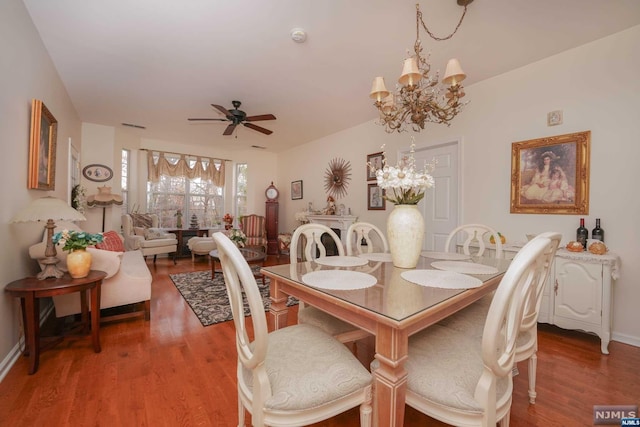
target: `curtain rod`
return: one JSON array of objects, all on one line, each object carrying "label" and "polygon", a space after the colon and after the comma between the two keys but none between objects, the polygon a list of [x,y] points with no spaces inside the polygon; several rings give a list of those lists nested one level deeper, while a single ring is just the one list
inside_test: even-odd
[{"label": "curtain rod", "polygon": [[166,153],[179,155],[184,156],[193,157],[210,158],[215,160],[219,160],[227,162],[233,161],[230,159],[224,159],[213,157],[207,156],[197,155],[182,153],[173,152],[169,151],[153,149],[141,148],[138,150],[145,151],[153,151],[162,152]]}]

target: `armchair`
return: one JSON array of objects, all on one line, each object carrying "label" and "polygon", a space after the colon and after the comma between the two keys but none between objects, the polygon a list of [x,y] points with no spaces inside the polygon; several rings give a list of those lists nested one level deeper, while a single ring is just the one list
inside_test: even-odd
[{"label": "armchair", "polygon": [[241,217],[240,224],[242,230],[247,238],[245,246],[261,247],[266,254],[267,250],[267,238],[265,217],[254,214]]},{"label": "armchair", "polygon": [[[129,213],[122,216],[122,225],[126,251],[140,250],[143,256],[153,255],[155,264],[157,254],[168,254],[173,253],[174,265],[176,262],[178,241],[176,235],[172,233],[167,233],[157,228],[158,226],[158,217],[154,214],[150,214],[146,215],[150,221],[151,227],[134,227],[133,218]],[[136,233],[136,228],[140,229],[139,233]]]}]

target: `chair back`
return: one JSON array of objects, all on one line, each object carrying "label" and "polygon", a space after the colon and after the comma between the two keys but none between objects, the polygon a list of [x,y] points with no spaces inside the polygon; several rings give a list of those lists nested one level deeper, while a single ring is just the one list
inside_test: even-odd
[{"label": "chair back", "polygon": [[528,300],[525,309],[524,317],[521,327],[521,331],[525,331],[530,330],[536,327],[544,290],[554,258],[562,237],[561,233],[551,232],[546,232],[536,236],[533,240],[539,238],[544,239],[548,239],[548,245],[545,250],[543,260],[543,264],[539,271],[539,275],[535,280],[535,293],[534,298]]},{"label": "chair back", "polygon": [[267,239],[266,226],[266,221],[264,216],[253,214],[242,216],[240,220],[240,225],[247,238],[245,245],[248,246],[263,246],[266,252]]},{"label": "chair back", "polygon": [[[217,232],[212,236],[216,243],[232,314],[236,332],[236,344],[238,356],[238,363],[254,373],[253,390],[253,396],[262,396],[262,399],[254,399],[254,401],[263,401],[270,396],[270,389],[268,377],[264,367],[268,342],[268,334],[266,317],[262,297],[259,291],[253,272],[235,244],[223,232]],[[246,298],[250,312],[254,340],[251,341],[245,320],[243,294]]]},{"label": "chair back", "polygon": [[333,240],[340,256],[344,256],[344,249],[341,240],[333,230],[326,225],[315,223],[308,223],[300,226],[293,232],[290,248],[290,263],[298,263],[297,255],[299,242],[302,235],[305,239],[305,245],[302,249],[303,259],[309,261],[316,258],[316,251],[313,249],[317,248],[321,257],[326,256],[326,249],[321,238],[323,234],[327,233]]},{"label": "chair back", "polygon": [[476,387],[476,399],[486,408],[495,407],[495,402],[490,401],[492,393],[495,401],[495,383],[497,377],[503,377],[510,374],[514,365],[517,340],[524,314],[525,306],[535,299],[537,281],[543,272],[545,266],[550,240],[544,236],[527,243],[513,260],[510,265],[495,293],[486,318],[482,339],[482,345],[483,373]]},{"label": "chair back", "polygon": [[486,245],[484,241],[484,235],[488,233],[495,238],[495,258],[503,258],[503,250],[500,237],[496,231],[490,227],[482,224],[466,224],[458,227],[451,232],[448,237],[445,244],[445,252],[456,252],[455,246],[457,242],[455,238],[459,232],[464,232],[463,250],[465,255],[472,255],[470,246],[472,243],[477,242],[478,246],[478,251],[473,255],[482,256],[486,248]]},{"label": "chair back", "polygon": [[348,228],[346,242],[346,249],[347,255],[357,255],[365,252],[361,243],[363,239],[366,241],[366,252],[370,253],[374,252],[374,243],[379,240],[383,246],[381,248],[383,252],[389,252],[389,246],[386,238],[380,229],[371,223],[363,222],[355,222]]}]

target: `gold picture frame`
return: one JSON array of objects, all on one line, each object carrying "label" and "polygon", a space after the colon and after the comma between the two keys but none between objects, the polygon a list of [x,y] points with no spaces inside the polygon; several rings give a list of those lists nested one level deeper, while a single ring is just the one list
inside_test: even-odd
[{"label": "gold picture frame", "polygon": [[590,135],[590,131],[573,133],[512,143],[510,213],[549,214],[564,214],[587,215],[589,210]]},{"label": "gold picture frame", "polygon": [[57,121],[42,101],[33,98],[32,105],[30,131],[29,160],[28,175],[28,189],[34,189],[50,191],[55,189],[55,173],[57,138]]}]

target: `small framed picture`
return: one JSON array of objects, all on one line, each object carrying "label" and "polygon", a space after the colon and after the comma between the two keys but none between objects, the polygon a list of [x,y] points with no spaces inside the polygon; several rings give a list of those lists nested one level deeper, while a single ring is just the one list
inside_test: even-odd
[{"label": "small framed picture", "polygon": [[113,173],[112,169],[107,166],[99,164],[91,164],[83,167],[83,176],[87,179],[91,181],[98,182],[104,182],[109,180],[113,178]]},{"label": "small framed picture", "polygon": [[302,180],[298,180],[296,181],[292,181],[291,184],[291,199],[294,200],[298,200],[303,198],[303,182]]},{"label": "small framed picture", "polygon": [[383,152],[380,152],[367,155],[367,181],[375,180],[376,176],[375,171],[382,168],[383,164]]},{"label": "small framed picture", "polygon": [[384,196],[384,190],[375,183],[368,183],[367,202],[368,210],[386,210],[386,201],[383,196]]}]

